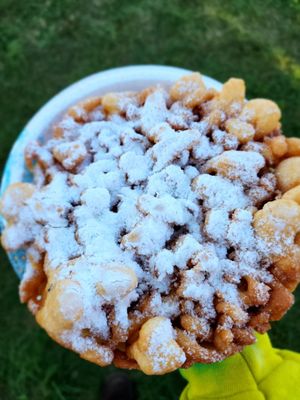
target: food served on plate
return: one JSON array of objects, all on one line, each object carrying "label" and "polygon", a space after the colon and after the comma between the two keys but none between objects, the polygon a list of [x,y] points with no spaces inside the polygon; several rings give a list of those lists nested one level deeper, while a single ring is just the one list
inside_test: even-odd
[{"label": "food served on plate", "polygon": [[32,171],[33,181],[15,183],[8,187],[1,201],[1,212],[7,223],[2,235],[2,245],[9,252],[26,249],[26,269],[20,285],[20,299],[26,303],[38,322],[54,340],[80,354],[82,358],[103,366],[113,363],[118,367],[140,369],[147,374],[163,374],[181,367],[190,367],[194,362],[211,363],[224,359],[255,341],[254,332],[266,332],[270,327],[270,321],[279,320],[293,304],[293,291],[300,280],[300,139],[283,137],[280,124],[281,112],[274,102],[264,99],[245,100],[245,81],[232,78],[224,84],[220,92],[205,87],[200,74],[193,73],[183,77],[169,89],[157,86],[137,92],[109,93],[100,97],[89,98],[70,108],[54,127],[50,139],[42,131],[40,141],[27,145],[25,156],[27,167]]}]

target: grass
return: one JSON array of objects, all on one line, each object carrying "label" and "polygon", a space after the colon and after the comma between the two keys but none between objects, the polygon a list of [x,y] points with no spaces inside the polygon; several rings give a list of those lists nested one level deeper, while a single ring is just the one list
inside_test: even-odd
[{"label": "grass", "polygon": [[[247,97],[269,97],[278,102],[283,110],[283,127],[287,135],[300,135],[300,48],[300,0],[252,0],[204,1],[164,0],[92,0],[83,2],[56,0],[36,1],[0,0],[0,80],[1,84],[0,107],[1,121],[0,138],[1,142],[0,165],[2,169],[10,147],[26,122],[45,101],[67,85],[91,73],[115,66],[153,63],[180,66],[200,71],[222,81],[232,76],[243,77],[247,83]],[[113,368],[101,369],[84,361],[53,343],[36,324],[24,306],[19,304],[17,293],[17,279],[9,265],[5,254],[1,250],[0,285],[0,400],[94,400],[99,399],[99,389],[105,377]],[[136,383],[141,400],[177,400],[185,382],[175,373],[162,377],[147,377],[138,372],[128,372]],[[271,334],[274,345],[300,351],[300,291],[298,291],[298,303],[283,320],[275,324]]]}]

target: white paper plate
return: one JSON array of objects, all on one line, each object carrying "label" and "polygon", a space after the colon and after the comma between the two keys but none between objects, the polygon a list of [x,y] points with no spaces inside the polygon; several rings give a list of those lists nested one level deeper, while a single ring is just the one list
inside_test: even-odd
[{"label": "white paper plate", "polygon": [[[93,74],[76,82],[60,92],[46,103],[32,118],[27,124],[19,135],[10,152],[5,166],[1,182],[0,197],[11,183],[22,181],[32,181],[31,175],[24,163],[24,149],[28,143],[36,139],[48,130],[50,124],[54,121],[71,105],[84,98],[97,94],[103,94],[110,91],[139,90],[157,83],[167,86],[171,85],[177,79],[191,71],[185,69],[167,66],[151,65],[142,65],[138,66],[129,66],[111,69]],[[17,251],[8,254],[11,264],[20,278],[24,272],[25,262],[24,251]],[[206,86],[219,90],[223,84],[207,76],[203,76]],[[0,221],[3,228],[5,226],[5,222],[2,217]]]}]

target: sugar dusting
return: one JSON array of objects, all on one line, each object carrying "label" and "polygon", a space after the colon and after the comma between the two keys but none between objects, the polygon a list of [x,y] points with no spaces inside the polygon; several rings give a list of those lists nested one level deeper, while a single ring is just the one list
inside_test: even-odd
[{"label": "sugar dusting", "polygon": [[147,352],[151,360],[153,371],[158,372],[164,369],[167,360],[170,369],[174,369],[178,365],[182,365],[186,358],[184,352],[180,348],[174,341],[175,337],[174,330],[172,327],[170,320],[164,318],[160,322],[154,329],[150,336],[149,345],[147,349]]},{"label": "sugar dusting", "polygon": [[[236,140],[217,129],[211,135],[205,121],[201,121],[178,101],[171,106],[167,91],[158,87],[147,98],[143,105],[122,98],[122,115],[112,115],[105,118],[100,109],[84,124],[75,123],[68,115],[60,124],[61,137],[52,139],[43,146],[33,146],[30,153],[43,164],[51,182],[42,185],[20,209],[18,222],[10,227],[7,238],[11,248],[37,249],[46,256],[45,273],[56,282],[66,279],[79,283],[82,291],[83,312],[78,320],[61,334],[61,338],[80,354],[94,348],[108,360],[112,357],[108,350],[98,344],[95,338],[109,339],[110,326],[117,325],[126,331],[131,325],[128,315],[132,303],[142,299],[149,292],[155,292],[151,313],[174,319],[180,315],[180,303],[193,315],[195,305],[200,305],[202,312],[202,325],[208,327],[215,315],[214,300],[216,296],[243,309],[244,305],[239,293],[238,284],[243,276],[248,275],[268,283],[271,277],[262,263],[265,249],[255,236],[252,227],[253,209],[256,205],[255,188],[259,189],[260,179],[258,174],[265,165],[264,158],[254,146],[238,151]],[[169,321],[155,337],[149,350],[155,354],[162,341],[155,343],[160,334],[168,340],[173,336]],[[163,301],[174,289],[178,292],[171,302]],[[116,273],[115,264],[124,269],[124,275]],[[83,329],[91,332],[89,337],[82,337]],[[107,312],[107,305],[113,306],[114,314]],[[180,281],[179,289],[174,275],[175,271]],[[31,271],[29,266],[25,277],[30,276]]]}]

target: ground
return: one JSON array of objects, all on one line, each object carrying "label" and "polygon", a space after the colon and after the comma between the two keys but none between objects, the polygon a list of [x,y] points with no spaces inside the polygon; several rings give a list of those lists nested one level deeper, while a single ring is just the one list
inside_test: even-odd
[{"label": "ground", "polygon": [[[282,108],[284,132],[288,135],[300,135],[300,47],[300,0],[252,0],[227,0],[194,1],[180,0],[94,0],[79,2],[72,0],[0,0],[0,80],[1,84],[0,105],[1,124],[0,133],[0,165],[2,169],[10,147],[26,122],[44,102],[67,85],[91,73],[112,67],[133,64],[156,64],[173,65],[200,71],[221,81],[233,76],[246,79],[248,97],[268,97],[278,102]],[[102,380],[113,368],[100,368],[82,360],[77,356],[53,343],[36,324],[25,307],[19,304],[17,293],[18,280],[1,250],[0,282],[0,400],[97,400]],[[163,377],[147,377],[138,372],[129,372],[130,376],[136,381],[140,400],[164,400],[177,399],[185,383],[177,372]],[[275,324],[270,335],[275,345],[300,352],[300,291],[298,291],[298,303],[281,322]]]}]

